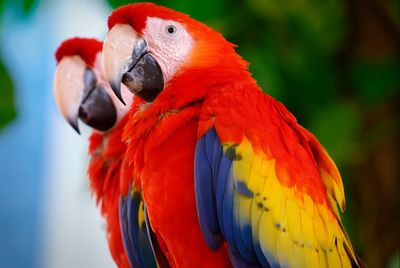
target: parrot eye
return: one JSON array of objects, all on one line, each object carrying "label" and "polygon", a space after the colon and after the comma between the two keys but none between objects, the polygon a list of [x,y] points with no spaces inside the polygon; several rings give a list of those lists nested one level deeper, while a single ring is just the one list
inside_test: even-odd
[{"label": "parrot eye", "polygon": [[175,26],[174,25],[170,25],[166,27],[166,32],[171,35],[175,33],[176,33],[177,30]]}]

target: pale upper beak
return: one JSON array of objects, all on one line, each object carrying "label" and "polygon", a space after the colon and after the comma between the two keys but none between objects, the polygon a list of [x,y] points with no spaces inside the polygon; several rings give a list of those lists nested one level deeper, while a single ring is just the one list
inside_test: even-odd
[{"label": "pale upper beak", "polygon": [[121,83],[127,86],[130,91],[144,100],[148,102],[152,102],[162,90],[164,86],[164,81],[162,71],[154,57],[148,49],[146,42],[131,26],[124,24],[117,24],[109,32],[103,44],[102,62],[105,76],[117,97],[125,104],[121,94]]},{"label": "pale upper beak", "polygon": [[91,68],[88,68],[84,61],[78,56],[69,56],[63,58],[58,64],[56,69],[54,83],[54,92],[57,105],[62,115],[79,134],[78,118],[86,124],[98,130],[103,131],[110,129],[117,121],[116,109],[110,97],[105,89],[97,84],[97,79],[95,74]]}]

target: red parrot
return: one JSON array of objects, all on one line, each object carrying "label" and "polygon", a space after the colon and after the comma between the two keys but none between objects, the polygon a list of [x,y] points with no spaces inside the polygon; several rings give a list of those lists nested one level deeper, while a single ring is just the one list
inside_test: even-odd
[{"label": "red parrot", "polygon": [[[108,242],[111,254],[118,267],[125,268],[133,266],[139,261],[138,256],[133,256],[125,253],[124,245],[128,249],[127,241],[122,239],[119,212],[121,193],[120,177],[128,175],[125,171],[124,156],[126,145],[122,140],[122,132],[127,120],[127,113],[129,107],[122,104],[117,100],[110,87],[104,78],[101,63],[102,42],[93,39],[79,38],[72,38],[63,42],[56,52],[57,67],[55,77],[54,86],[56,101],[62,114],[75,130],[79,133],[78,118],[86,124],[94,129],[90,137],[89,148],[90,159],[88,169],[88,175],[91,189],[96,198],[98,204],[100,204],[101,212],[106,221]],[[147,236],[147,231],[144,223],[143,204],[140,191],[132,189],[136,195],[130,215],[137,218],[135,224],[131,226],[132,230],[136,231],[142,240],[137,239],[140,243],[141,257],[149,264],[145,267],[157,267]],[[131,93],[124,88],[124,96],[129,99],[129,106],[132,100]],[[121,218],[121,222],[127,221],[125,218]]]},{"label": "red parrot", "polygon": [[[141,188],[150,226],[170,267],[360,267],[361,263],[357,258],[341,221],[337,206],[343,211],[345,207],[343,184],[336,166],[323,147],[311,133],[299,125],[294,116],[280,103],[262,91],[248,70],[248,63],[235,52],[234,45],[225,40],[221,34],[184,14],[150,3],[138,3],[124,6],[114,11],[108,19],[109,31],[103,45],[103,62],[105,75],[118,98],[123,101],[121,82],[136,96],[124,129],[123,138],[127,143],[126,160],[131,173],[125,186],[134,185]],[[128,187],[122,192],[130,192]]]}]

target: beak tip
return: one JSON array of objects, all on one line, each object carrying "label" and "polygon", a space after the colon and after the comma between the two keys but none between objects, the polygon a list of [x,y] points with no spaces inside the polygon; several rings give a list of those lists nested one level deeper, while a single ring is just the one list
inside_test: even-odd
[{"label": "beak tip", "polygon": [[122,96],[121,91],[121,87],[120,83],[113,81],[109,81],[109,83],[113,91],[122,104],[126,106],[126,104]]},{"label": "beak tip", "polygon": [[79,128],[77,120],[69,119],[67,120],[68,122],[71,126],[79,135],[81,134]]}]

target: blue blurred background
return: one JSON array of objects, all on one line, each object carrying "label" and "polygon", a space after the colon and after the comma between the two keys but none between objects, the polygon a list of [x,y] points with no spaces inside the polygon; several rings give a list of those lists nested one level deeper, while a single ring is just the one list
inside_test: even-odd
[{"label": "blue blurred background", "polygon": [[[212,0],[194,1],[166,0],[159,3],[189,14],[223,33],[228,40],[239,45],[238,52],[251,63],[250,69],[264,90],[285,104],[296,116],[303,125],[314,132],[339,166],[345,185],[348,207],[343,219],[357,251],[371,267],[399,267],[399,74],[399,0],[244,0]],[[55,66],[53,53],[62,40],[74,36],[96,37],[102,39],[106,33],[106,19],[112,9],[131,1],[121,0],[0,0],[0,267],[114,267],[106,243],[104,224],[90,195],[86,175],[88,129],[78,137],[57,112],[52,93],[52,82]]]}]

